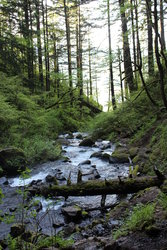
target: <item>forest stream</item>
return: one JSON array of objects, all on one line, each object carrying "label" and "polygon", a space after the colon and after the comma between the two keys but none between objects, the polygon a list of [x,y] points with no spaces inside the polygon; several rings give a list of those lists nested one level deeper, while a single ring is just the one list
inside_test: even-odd
[{"label": "forest stream", "polygon": [[[63,141],[65,145],[62,146],[64,157],[65,160],[59,160],[36,165],[32,170],[29,177],[24,180],[18,177],[12,178],[6,180],[4,177],[0,179],[0,184],[5,195],[5,197],[0,207],[4,214],[10,217],[14,213],[17,221],[21,220],[21,213],[17,212],[18,204],[22,202],[22,195],[18,194],[17,189],[21,186],[31,185],[35,183],[45,182],[49,176],[53,176],[56,175],[60,185],[65,184],[70,172],[71,172],[71,183],[77,183],[77,175],[79,168],[83,174],[83,181],[85,181],[93,178],[108,179],[116,178],[118,176],[128,176],[129,164],[111,164],[104,159],[100,159],[96,157],[98,152],[99,153],[111,155],[116,146],[109,141],[98,140],[92,147],[79,146],[81,139],[87,136],[87,134],[83,134],[78,137],[79,133],[74,133],[69,140],[69,134],[59,136],[59,139]],[[35,219],[25,214],[24,218],[27,224],[32,229],[36,223],[38,225],[38,230],[40,229],[44,234],[51,235],[53,230],[57,232],[63,229],[67,229],[69,225],[69,221],[62,213],[62,208],[75,206],[77,205],[83,209],[87,208],[95,208],[100,206],[101,198],[100,196],[87,196],[85,197],[70,197],[65,201],[64,197],[59,197],[55,200],[47,199],[40,197],[31,198],[30,201],[34,199],[39,201],[35,208],[37,215]],[[79,221],[78,223],[85,226],[89,224],[91,220],[102,216],[100,211],[96,210],[90,212],[88,218]],[[9,224],[2,222],[0,229],[0,239],[4,238],[10,231],[11,224]],[[106,201],[106,205],[113,204],[117,201],[117,195],[108,195]],[[95,175],[93,174],[96,168]],[[77,138],[81,136],[78,140]],[[104,230],[99,228],[99,230]]]}]

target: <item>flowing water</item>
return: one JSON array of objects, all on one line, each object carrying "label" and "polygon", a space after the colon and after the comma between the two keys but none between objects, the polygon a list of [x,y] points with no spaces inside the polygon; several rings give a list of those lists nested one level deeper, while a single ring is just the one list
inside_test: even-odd
[{"label": "flowing water", "polygon": [[[77,181],[77,175],[79,168],[83,174],[88,174],[83,177],[83,181],[87,181],[90,177],[89,173],[93,170],[92,166],[96,165],[96,169],[100,175],[100,179],[112,179],[118,176],[128,176],[129,164],[110,164],[107,160],[101,159],[95,157],[91,157],[92,154],[96,152],[100,152],[111,155],[115,148],[115,145],[108,141],[97,141],[93,147],[83,147],[78,144],[82,141],[76,138],[79,133],[73,133],[74,139],[67,139],[67,135],[61,135],[60,138],[68,140],[69,145],[64,145],[62,148],[64,152],[64,156],[68,158],[70,162],[64,162],[60,160],[37,165],[32,171],[30,177],[24,180],[17,178],[10,179],[10,183],[11,187],[16,187],[30,184],[34,180],[39,180],[45,181],[45,179],[48,174],[53,175],[58,171],[61,171],[63,176],[67,179],[71,172],[71,181],[76,184]],[[66,205],[77,204],[82,207],[95,207],[100,205],[101,197],[99,196],[88,196],[84,197],[69,197],[66,202],[61,196],[56,202],[51,200],[47,200],[41,197],[37,199],[42,203],[43,211],[46,211],[49,205],[53,210],[57,210]],[[106,200],[106,204],[110,204],[116,202],[117,196],[115,195],[108,195]],[[91,164],[80,164],[87,160],[91,160]],[[82,134],[83,137],[87,136],[87,134]],[[62,182],[63,184],[66,182]]]}]

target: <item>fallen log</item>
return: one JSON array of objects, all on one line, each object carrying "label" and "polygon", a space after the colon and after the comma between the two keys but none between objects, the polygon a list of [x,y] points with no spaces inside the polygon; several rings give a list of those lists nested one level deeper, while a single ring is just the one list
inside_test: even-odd
[{"label": "fallen log", "polygon": [[145,176],[147,177],[125,178],[121,178],[110,180],[94,180],[75,184],[71,184],[70,186],[65,185],[63,186],[54,185],[46,186],[45,185],[40,188],[40,194],[41,194],[46,197],[64,196],[66,198],[69,196],[91,196],[98,195],[119,194],[126,194],[135,193],[146,188],[148,188],[154,186],[159,186],[163,184],[164,180],[160,179],[156,176]]}]

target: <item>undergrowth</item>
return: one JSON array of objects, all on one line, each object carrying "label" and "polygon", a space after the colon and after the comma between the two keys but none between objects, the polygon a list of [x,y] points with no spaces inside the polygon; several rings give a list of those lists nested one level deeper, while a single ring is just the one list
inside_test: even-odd
[{"label": "undergrowth", "polygon": [[154,222],[154,218],[155,204],[149,204],[145,205],[138,205],[135,207],[134,207],[132,212],[130,216],[126,219],[125,220],[121,227],[113,233],[113,237],[114,239],[118,239],[119,237],[127,235],[129,232],[134,231],[143,230],[149,226]]},{"label": "undergrowth", "polygon": [[[3,73],[1,71],[0,78],[1,85],[0,88],[0,97],[1,101],[0,106],[0,132],[1,136],[0,141],[0,148],[11,147],[17,147],[22,149],[30,161],[33,162],[49,159],[56,159],[60,154],[60,148],[54,143],[60,133],[66,133],[72,131],[77,131],[82,128],[85,121],[90,119],[89,110],[83,107],[82,116],[79,106],[74,104],[72,108],[71,105],[68,101],[68,94],[62,100],[61,104],[53,106],[52,108],[47,108],[51,105],[57,102],[58,100],[57,96],[54,91],[39,93],[31,93],[24,83],[24,79],[18,76],[8,77]],[[61,96],[66,90],[68,93],[68,87],[65,82],[62,86],[60,94]],[[73,93],[77,96],[77,91]]]}]

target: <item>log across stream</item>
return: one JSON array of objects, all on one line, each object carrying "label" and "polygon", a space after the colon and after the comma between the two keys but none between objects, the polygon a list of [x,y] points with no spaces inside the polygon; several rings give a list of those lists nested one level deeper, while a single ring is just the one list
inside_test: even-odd
[{"label": "log across stream", "polygon": [[67,197],[70,196],[91,196],[98,195],[119,194],[130,194],[135,193],[146,188],[148,188],[154,186],[158,186],[162,185],[164,180],[160,179],[156,176],[145,176],[147,177],[127,178],[122,178],[124,179],[119,178],[111,180],[95,180],[83,182],[77,184],[65,185],[61,186],[57,185],[51,185],[49,186],[43,185],[40,189],[36,190],[36,191],[30,188],[29,191],[34,193],[36,192],[41,194],[45,196],[45,197],[50,196],[50,197],[61,196]]}]

